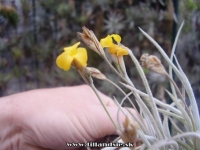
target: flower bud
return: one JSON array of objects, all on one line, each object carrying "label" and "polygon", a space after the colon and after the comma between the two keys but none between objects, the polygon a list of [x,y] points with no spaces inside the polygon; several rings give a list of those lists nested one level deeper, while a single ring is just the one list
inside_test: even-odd
[{"label": "flower bud", "polygon": [[153,55],[150,55],[146,53],[147,54],[143,54],[140,59],[142,67],[147,68],[157,73],[161,74],[166,75],[166,71],[159,58]]},{"label": "flower bud", "polygon": [[93,50],[100,55],[104,57],[105,55],[104,51],[96,37],[93,32],[85,27],[82,28],[83,32],[84,33],[79,33],[79,32],[77,33],[85,44],[91,49]]},{"label": "flower bud", "polygon": [[92,77],[102,80],[106,80],[107,79],[105,75],[101,73],[98,69],[91,67],[87,67],[88,71],[89,70]]},{"label": "flower bud", "polygon": [[127,115],[125,121],[123,124],[124,130],[119,133],[121,135],[119,135],[125,143],[126,143],[130,142],[135,143],[137,138],[137,130],[141,129],[140,128],[138,124],[135,120],[131,120]]},{"label": "flower bud", "polygon": [[96,47],[93,41],[86,35],[78,32],[77,34],[79,35],[82,40],[90,49],[95,51],[95,52],[99,54],[99,53],[96,49]]}]

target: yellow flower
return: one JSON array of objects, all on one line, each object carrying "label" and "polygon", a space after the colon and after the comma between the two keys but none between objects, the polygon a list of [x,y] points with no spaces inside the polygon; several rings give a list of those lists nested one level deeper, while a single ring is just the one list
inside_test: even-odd
[{"label": "yellow flower", "polygon": [[[109,47],[109,52],[110,54],[114,54],[118,56],[127,55],[128,55],[128,53],[126,49],[119,45],[121,41],[121,37],[117,34],[111,34],[113,35],[109,35],[105,38],[101,39],[100,43],[103,48],[107,47],[108,49]],[[116,43],[117,41],[117,44],[115,44],[114,45],[113,40],[114,39]]]},{"label": "yellow flower", "polygon": [[81,66],[86,66],[87,64],[87,62],[88,58],[86,49],[81,47],[77,48],[80,44],[80,42],[78,42],[72,46],[68,47],[66,47],[64,48],[64,52],[59,55],[56,60],[56,63],[58,67],[66,71],[70,69],[71,64],[74,63],[78,69]]}]

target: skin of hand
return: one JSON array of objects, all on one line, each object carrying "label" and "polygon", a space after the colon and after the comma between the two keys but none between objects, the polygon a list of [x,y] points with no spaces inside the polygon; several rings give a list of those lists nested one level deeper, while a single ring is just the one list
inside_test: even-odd
[{"label": "skin of hand", "polygon": [[[67,147],[65,143],[79,143],[77,142],[85,143],[85,141],[95,141],[104,137],[107,135],[111,135],[116,134],[116,130],[96,96],[90,87],[82,84],[82,86],[66,87],[47,89],[34,90],[9,96],[0,99],[0,150],[44,150],[48,149],[53,150],[78,149],[77,147]],[[102,99],[112,117],[117,125],[117,112],[118,108],[110,98],[99,92]],[[120,117],[120,121],[123,122],[125,118],[121,113]]]}]

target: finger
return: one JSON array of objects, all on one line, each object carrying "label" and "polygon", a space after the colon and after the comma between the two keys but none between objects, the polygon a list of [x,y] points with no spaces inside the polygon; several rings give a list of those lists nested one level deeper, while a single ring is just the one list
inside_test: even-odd
[{"label": "finger", "polygon": [[[101,105],[101,104],[97,96],[93,90],[92,89],[92,88],[87,85],[83,85],[79,86],[79,87],[85,95],[85,93],[89,94],[87,95],[87,99],[89,97],[91,101],[97,103]],[[116,105],[112,99],[106,95],[99,91],[97,91],[99,95],[99,96],[103,102],[105,106],[116,106]]]},{"label": "finger", "polygon": [[[110,119],[109,118],[104,109],[99,107],[100,108],[98,108],[97,107],[92,109],[96,109],[92,112],[97,114],[92,114],[95,115],[99,116],[97,117],[93,117],[93,119],[91,123],[94,123],[92,124],[91,125],[92,129],[91,130],[94,137],[95,138],[97,139],[102,138],[108,135],[115,135],[117,134],[117,130]],[[111,107],[107,107],[108,111],[109,112],[111,117],[115,123],[118,127],[117,116],[118,107],[117,107],[109,106]],[[125,119],[125,115],[121,112],[119,114],[119,121],[121,125],[122,125]],[[136,114],[134,110],[133,109],[129,109],[134,113],[132,114]]]},{"label": "finger", "polygon": [[[102,100],[105,106],[117,106],[114,101],[114,100],[104,94],[100,92],[98,92],[100,97]],[[100,101],[99,104],[101,104]]]},{"label": "finger", "polygon": [[[62,89],[68,91],[68,95],[69,93],[72,97],[75,96],[77,101],[83,102],[85,103],[89,102],[90,103],[96,103],[101,105],[101,104],[97,96],[90,86],[86,85],[78,85],[80,86],[75,86],[68,88],[64,88]],[[101,92],[99,90],[98,93],[100,97],[104,104],[104,105],[109,106],[116,106],[116,105],[112,99]],[[64,91],[63,93],[65,93]]]}]

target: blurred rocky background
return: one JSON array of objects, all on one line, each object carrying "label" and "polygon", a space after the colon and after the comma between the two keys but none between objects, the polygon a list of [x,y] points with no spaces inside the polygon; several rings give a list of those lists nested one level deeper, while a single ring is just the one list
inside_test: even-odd
[{"label": "blurred rocky background", "polygon": [[[197,0],[61,0],[57,1],[53,0],[0,0],[0,96],[10,95],[11,94],[32,89],[77,85],[84,83],[77,71],[72,69],[66,73],[55,65],[55,58],[62,52],[63,48],[75,43],[79,40],[76,33],[81,31],[82,25],[94,31],[98,39],[104,38],[107,34],[116,33],[121,35],[123,44],[130,48],[139,60],[142,53],[146,53],[153,54],[159,57],[168,70],[168,66],[154,46],[140,33],[138,27],[140,27],[155,39],[164,49],[169,56],[170,54],[176,32],[181,23],[185,20],[185,24],[181,33],[176,52],[177,57],[184,71],[188,77],[194,90],[196,97],[200,98],[200,2]],[[165,101],[165,97],[164,88],[168,89],[169,83],[163,76],[145,69],[146,74],[155,97]],[[92,66],[97,68],[103,72],[107,77],[117,83],[119,79],[109,68],[97,54],[87,48],[89,57],[88,66]],[[143,90],[145,89],[133,63],[131,62],[129,57],[125,56],[126,68],[131,79],[138,89]],[[114,96],[121,98],[118,91],[107,82],[94,80],[98,89],[110,96]],[[180,82],[175,75],[175,81],[181,89]]]}]

